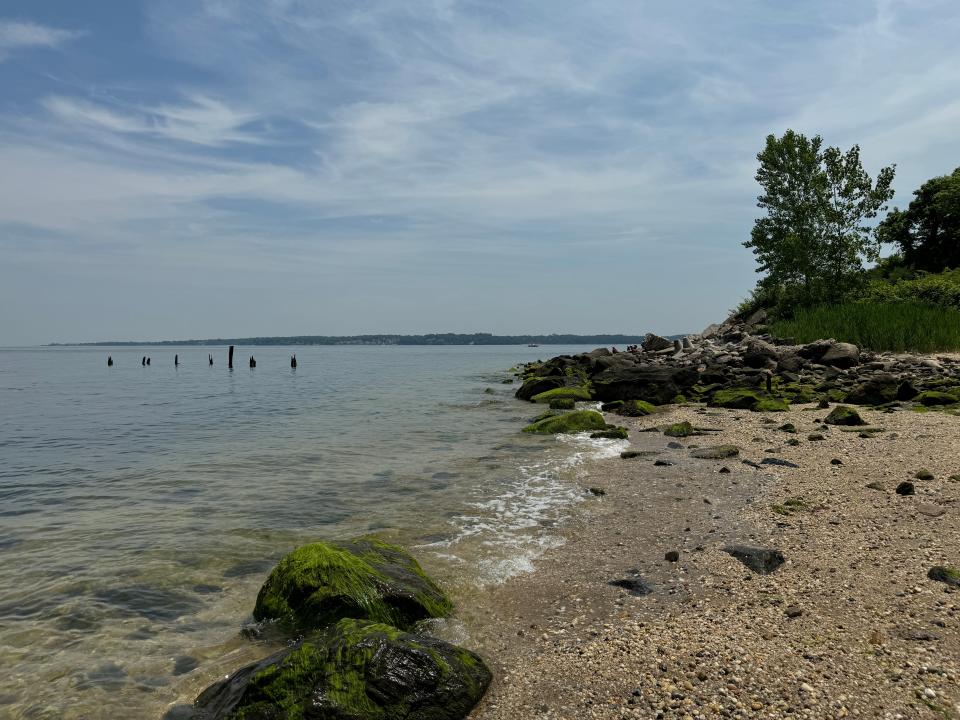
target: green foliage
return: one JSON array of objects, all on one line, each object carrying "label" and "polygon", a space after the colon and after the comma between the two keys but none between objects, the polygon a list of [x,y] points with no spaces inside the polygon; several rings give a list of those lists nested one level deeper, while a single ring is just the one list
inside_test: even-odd
[{"label": "green foliage", "polygon": [[574,433],[586,431],[604,430],[607,426],[602,414],[592,410],[584,410],[548,417],[523,428],[523,432],[539,434]]},{"label": "green foliage", "polygon": [[562,387],[545,391],[533,396],[531,400],[536,403],[548,403],[552,400],[562,398],[567,398],[575,400],[590,400],[591,394],[589,388],[585,387]]},{"label": "green foliage", "polygon": [[931,274],[922,271],[914,272],[901,267],[899,272],[894,271],[885,279],[872,279],[864,287],[858,301],[870,303],[912,302],[949,308],[960,309],[960,269]]},{"label": "green foliage", "polygon": [[914,198],[905,212],[895,207],[878,227],[878,236],[882,241],[899,245],[905,263],[910,267],[935,272],[950,268],[960,267],[960,167],[951,174],[933,178],[914,191]]},{"label": "green foliage", "polygon": [[912,303],[887,303],[865,302],[818,307],[799,310],[792,319],[775,322],[771,330],[778,336],[792,338],[797,342],[804,343],[823,338],[834,338],[876,351],[911,351],[927,353],[960,349],[960,310],[947,309]]},{"label": "green foliage", "polygon": [[782,137],[768,135],[764,149],[756,156],[760,164],[756,177],[762,188],[757,205],[767,213],[755,221],[750,240],[743,244],[754,251],[758,264],[758,272],[766,273],[753,300],[766,296],[767,306],[786,308],[796,304],[803,306],[841,299],[854,288],[862,275],[862,261],[878,259],[880,244],[866,222],[882,211],[892,196],[893,166],[881,169],[875,184],[861,166],[859,147],[855,145],[845,153],[834,147],[823,148],[820,136],[810,138],[788,129]]}]

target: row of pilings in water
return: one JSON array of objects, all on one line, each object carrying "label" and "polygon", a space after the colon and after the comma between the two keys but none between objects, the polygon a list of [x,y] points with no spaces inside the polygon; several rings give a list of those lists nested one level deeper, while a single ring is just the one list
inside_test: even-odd
[{"label": "row of pilings in water", "polygon": [[[230,345],[228,352],[228,368],[233,370],[234,346]],[[141,362],[142,366],[149,366],[151,363],[151,358],[148,356],[143,356]],[[290,367],[295,369],[297,366],[296,354],[292,354],[290,360]],[[256,368],[257,363],[253,355],[249,357],[249,368]],[[179,355],[175,353],[174,360],[174,366],[179,368]],[[108,367],[113,367],[114,363],[112,356],[108,356],[107,363]],[[212,354],[208,354],[208,365],[213,366],[214,362]]]}]

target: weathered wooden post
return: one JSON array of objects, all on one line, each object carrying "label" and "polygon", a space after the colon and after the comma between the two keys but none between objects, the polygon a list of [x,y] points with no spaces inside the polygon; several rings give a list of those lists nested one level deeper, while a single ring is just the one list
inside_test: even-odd
[{"label": "weathered wooden post", "polygon": [[256,362],[253,356],[250,356],[249,363],[249,367],[252,368],[256,368]]},{"label": "weathered wooden post", "polygon": [[233,369],[233,364],[234,346],[230,344],[228,354],[228,369]]},{"label": "weathered wooden post", "polygon": [[208,353],[208,364],[209,366],[213,366],[213,358],[212,354]]},{"label": "weathered wooden post", "polygon": [[146,356],[143,356],[142,359],[142,366],[145,367],[147,363],[146,360]]},{"label": "weathered wooden post", "polygon": [[149,366],[151,363],[151,359],[152,358],[148,357],[146,359],[146,364]]},{"label": "weathered wooden post", "polygon": [[112,367],[113,365],[113,363],[112,356],[108,356],[108,360],[107,363],[108,367]]},{"label": "weathered wooden post", "polygon": [[291,356],[291,359],[290,364],[291,368],[296,369],[297,367],[297,361],[296,356],[295,354]]},{"label": "weathered wooden post", "polygon": [[175,354],[174,364],[176,368],[179,364],[178,355],[179,354]]}]

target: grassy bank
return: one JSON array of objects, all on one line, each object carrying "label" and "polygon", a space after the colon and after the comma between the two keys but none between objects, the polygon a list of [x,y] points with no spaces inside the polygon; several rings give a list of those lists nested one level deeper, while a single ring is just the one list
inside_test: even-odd
[{"label": "grassy bank", "polygon": [[822,338],[833,338],[877,351],[903,351],[928,352],[960,350],[960,310],[914,303],[876,303],[866,302],[812,308],[797,312],[794,318],[775,323],[771,329],[779,337],[792,338],[801,343],[810,342]]}]

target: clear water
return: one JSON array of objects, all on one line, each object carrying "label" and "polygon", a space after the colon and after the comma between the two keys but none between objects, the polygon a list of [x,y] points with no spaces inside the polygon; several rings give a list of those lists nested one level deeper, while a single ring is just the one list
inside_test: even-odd
[{"label": "clear water", "polygon": [[[460,347],[370,347],[295,348],[300,367],[289,368],[290,348],[238,349],[233,372],[226,370],[226,348],[57,348],[0,350],[0,674],[0,718],[157,718],[174,703],[188,701],[210,681],[265,651],[239,635],[264,577],[278,557],[303,542],[373,532],[414,548],[426,567],[463,598],[473,588],[529,569],[538,552],[556,540],[550,529],[582,495],[570,472],[584,456],[618,451],[616,442],[529,437],[518,430],[540,408],[513,400],[506,369],[522,361],[586,348]],[[251,353],[257,358],[257,369],[246,367]],[[141,356],[151,355],[151,367],[141,367]]]}]

